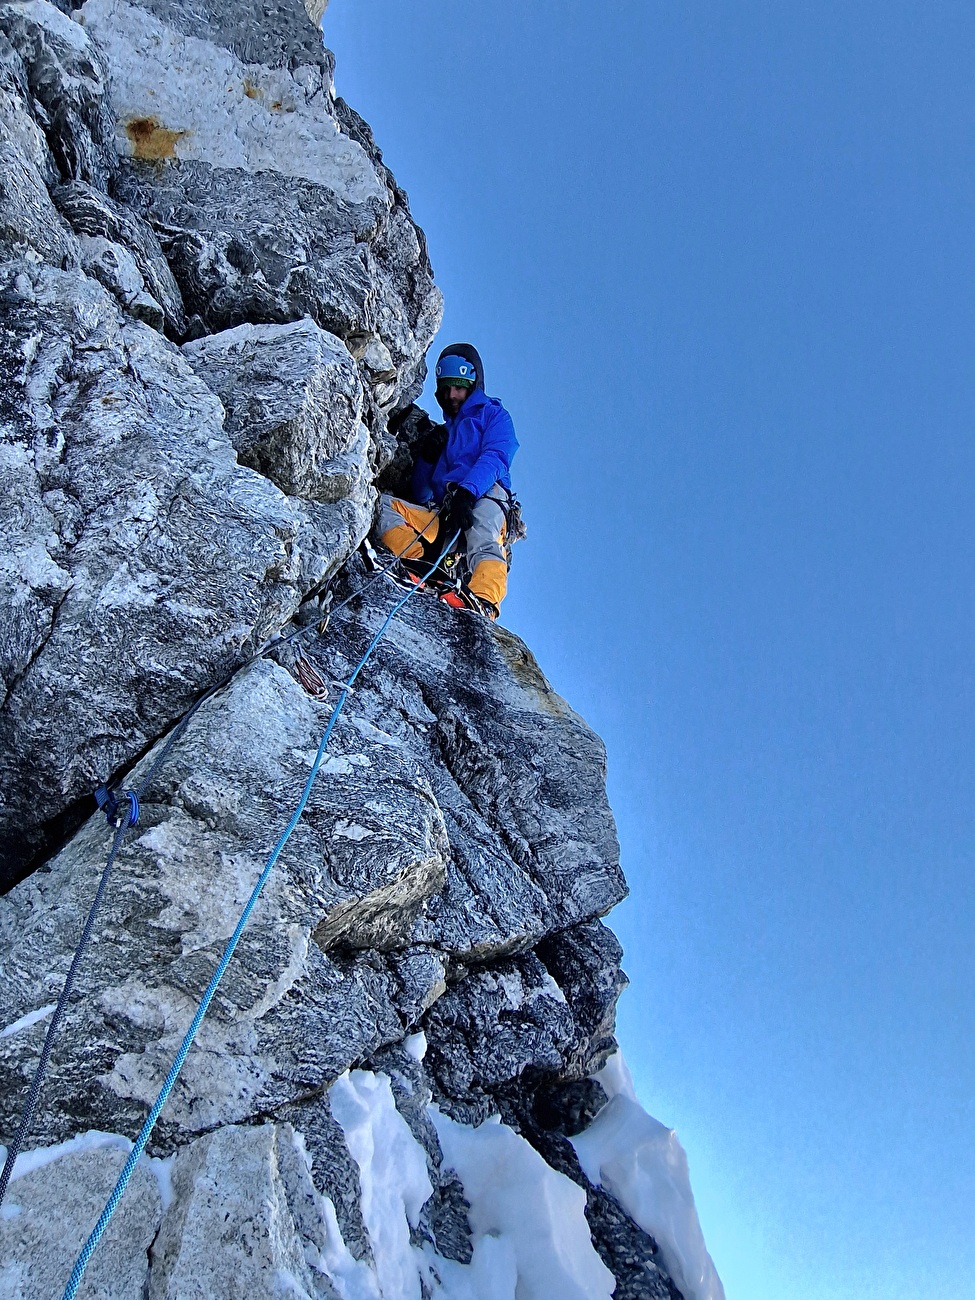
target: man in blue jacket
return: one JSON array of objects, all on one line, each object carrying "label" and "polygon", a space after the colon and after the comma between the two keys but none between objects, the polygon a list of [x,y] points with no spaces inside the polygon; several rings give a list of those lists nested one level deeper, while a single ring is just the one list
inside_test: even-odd
[{"label": "man in blue jacket", "polygon": [[439,438],[427,439],[419,449],[410,492],[416,504],[385,495],[381,501],[380,534],[385,546],[407,559],[418,559],[431,549],[442,548],[458,530],[461,534],[460,548],[466,556],[468,590],[488,617],[496,618],[507,587],[507,563],[503,546],[506,530],[506,514],[511,498],[510,464],[518,445],[511,418],[500,401],[485,394],[481,359],[471,344],[452,344],[442,352],[436,366],[437,400],[446,417]]}]

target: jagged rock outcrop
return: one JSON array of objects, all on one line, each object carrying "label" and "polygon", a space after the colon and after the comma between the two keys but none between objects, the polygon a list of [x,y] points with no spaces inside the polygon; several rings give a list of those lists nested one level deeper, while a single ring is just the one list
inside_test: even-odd
[{"label": "jagged rock outcrop", "polygon": [[[394,595],[354,554],[371,523],[377,490],[404,475],[425,417],[413,406],[441,309],[422,235],[366,124],[333,93],[331,57],[300,1],[6,0],[0,4],[0,514],[0,848],[0,1136],[10,1139],[111,838],[91,793],[105,779],[138,784],[184,710],[219,681],[144,792],[139,823],[127,833],[0,1225],[0,1299],[56,1294],[108,1193],[252,888],[305,783],[336,695],[385,618]],[[505,629],[421,597],[402,610],[350,694],[304,814],[270,879],[81,1293],[109,1297],[290,1296],[419,1300],[423,1297],[679,1297],[651,1235],[583,1171],[570,1143],[607,1101],[593,1075],[615,1051],[614,1008],[623,983],[619,946],[600,920],[624,894],[600,741],[551,689],[526,647]],[[272,640],[303,625],[299,644]]]},{"label": "jagged rock outcrop", "polygon": [[[79,802],[101,775],[130,763],[197,693],[291,616],[302,596],[326,579],[369,527],[373,475],[392,451],[381,413],[416,392],[440,308],[423,242],[385,168],[340,129],[330,91],[330,61],[299,7],[207,12],[91,0],[72,18],[43,0],[0,4],[8,119],[4,144],[13,161],[0,193],[0,232],[11,255],[0,271],[3,317],[4,532],[11,542],[3,573],[12,617],[0,634],[7,726],[0,741],[0,836],[8,885],[89,809]],[[195,333],[236,327],[252,333],[252,366],[278,369],[285,343],[318,336],[293,363],[302,391],[283,412],[280,370],[269,394],[252,383],[240,416],[227,374],[233,341],[204,340],[187,354],[231,404],[227,428],[212,389],[199,384],[158,330],[180,339],[190,311]],[[276,441],[278,487],[237,467],[233,452],[265,474],[273,457],[261,447]],[[116,611],[128,605],[140,611],[121,651]],[[242,432],[263,402],[266,427]],[[265,62],[247,62],[260,45]]]}]

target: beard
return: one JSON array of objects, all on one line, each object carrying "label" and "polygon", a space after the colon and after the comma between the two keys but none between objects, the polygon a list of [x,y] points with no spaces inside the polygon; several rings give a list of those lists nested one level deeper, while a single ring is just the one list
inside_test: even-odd
[{"label": "beard", "polygon": [[436,399],[445,415],[452,418],[456,416],[466,400],[468,394],[459,399],[450,396],[445,393],[443,395],[438,391],[436,395]]}]

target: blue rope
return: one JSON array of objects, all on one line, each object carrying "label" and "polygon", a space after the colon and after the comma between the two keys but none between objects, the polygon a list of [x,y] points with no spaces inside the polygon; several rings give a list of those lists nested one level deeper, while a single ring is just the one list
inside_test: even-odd
[{"label": "blue rope", "polygon": [[[157,1120],[177,1079],[217,988],[232,958],[239,940],[273,867],[302,816],[332,732],[350,690],[395,616],[420,588],[418,584],[409,590],[393,607],[340,692],[296,808],[266,863],[207,987],[166,1078],[137,1138],[101,1215],[77,1259],[61,1300],[73,1300],[91,1257],[119,1203],[136,1165],[147,1144]],[[456,533],[425,577],[430,578],[460,534]]]},{"label": "blue rope", "polygon": [[[95,793],[97,807],[104,812],[109,823],[117,828],[100,881],[53,1016],[47,1031],[39,1060],[25,1102],[18,1129],[7,1150],[0,1176],[0,1206],[4,1200],[18,1157],[31,1125],[58,1029],[93,931],[94,921],[101,904],[111,872],[125,832],[137,823],[140,813],[140,801],[154,778],[198,711],[238,674],[273,650],[306,635],[316,624],[309,624],[265,645],[200,696],[174,726],[140,782],[135,788],[122,792],[122,800],[128,799],[129,809],[126,813],[116,791],[104,784]],[[330,617],[357,599],[380,578],[391,571],[413,543],[412,539],[385,567],[327,613]],[[456,534],[430,572],[434,571],[460,534]],[[438,518],[443,509],[442,505],[432,516]],[[417,538],[422,535],[414,528]]]}]

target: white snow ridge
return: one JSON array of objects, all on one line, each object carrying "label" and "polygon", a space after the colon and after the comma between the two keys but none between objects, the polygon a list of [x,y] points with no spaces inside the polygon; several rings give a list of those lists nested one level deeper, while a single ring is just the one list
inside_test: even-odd
[{"label": "white snow ridge", "polygon": [[571,1140],[585,1174],[593,1183],[604,1187],[643,1229],[655,1237],[669,1273],[687,1300],[725,1300],[724,1289],[704,1242],[690,1184],[687,1157],[674,1132],[649,1115],[639,1104],[622,1053],[616,1052],[597,1077],[611,1099],[585,1131]]},{"label": "white snow ridge", "polygon": [[330,1089],[331,1108],[359,1170],[362,1210],[375,1262],[374,1267],[350,1269],[345,1259],[331,1276],[344,1300],[420,1300],[425,1294],[456,1300],[609,1300],[615,1281],[593,1248],[585,1218],[585,1192],[565,1176],[550,1168],[528,1142],[496,1118],[474,1128],[454,1122],[431,1104],[428,1109],[443,1151],[445,1167],[457,1173],[468,1201],[474,1253],[469,1265],[442,1258],[427,1243],[421,1248],[411,1244],[411,1229],[418,1227],[421,1209],[432,1193],[425,1153],[397,1109],[387,1076],[358,1069],[342,1076]]}]

